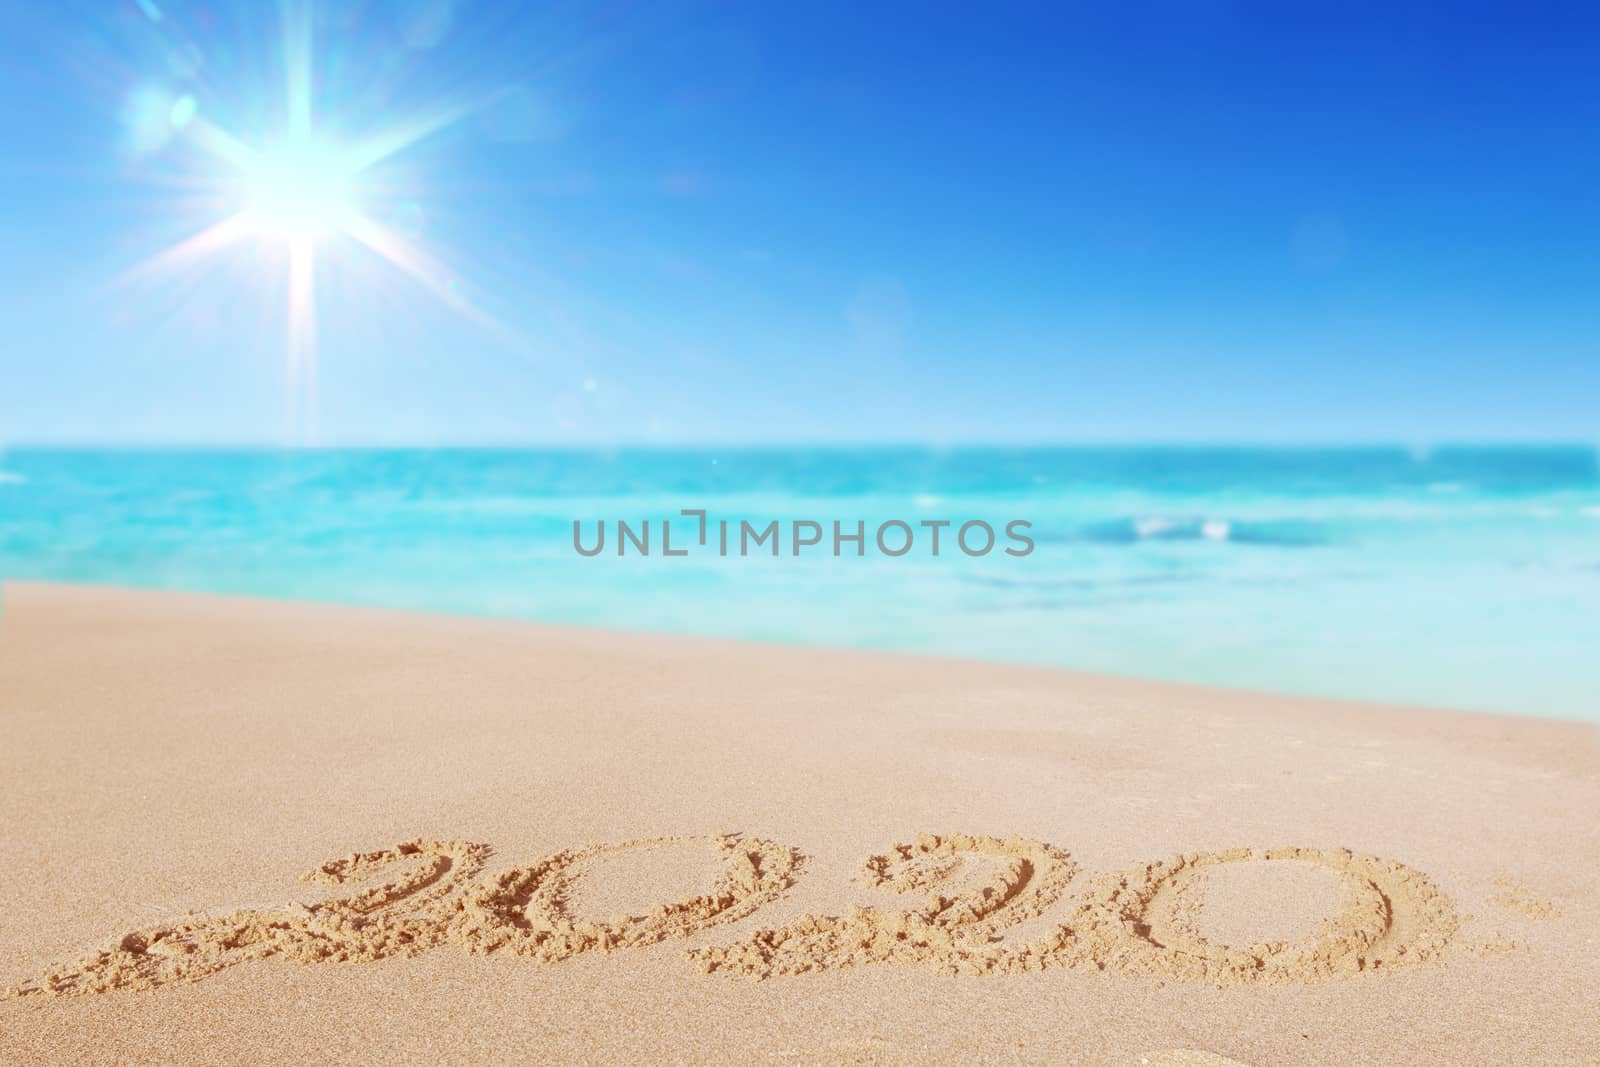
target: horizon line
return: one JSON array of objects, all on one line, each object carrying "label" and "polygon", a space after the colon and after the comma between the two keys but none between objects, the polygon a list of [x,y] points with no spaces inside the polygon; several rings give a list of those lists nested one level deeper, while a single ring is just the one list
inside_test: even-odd
[{"label": "horizon line", "polygon": [[964,450],[1199,449],[1232,450],[1398,450],[1425,452],[1453,449],[1593,450],[1600,454],[1600,439],[1513,437],[1456,438],[1446,437],[1425,440],[1326,438],[1289,439],[1108,437],[1098,438],[1013,441],[974,438],[948,441],[903,439],[773,440],[626,440],[604,441],[545,440],[359,440],[300,443],[259,440],[38,440],[0,441],[0,456],[9,451],[180,451],[203,452],[462,451],[539,451],[564,452],[741,450],[753,452],[859,450],[942,452]]}]

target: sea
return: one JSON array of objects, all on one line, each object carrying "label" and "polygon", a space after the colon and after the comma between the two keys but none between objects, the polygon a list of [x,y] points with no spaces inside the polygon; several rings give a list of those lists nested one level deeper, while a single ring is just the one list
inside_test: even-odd
[{"label": "sea", "polygon": [[[8,449],[0,452],[0,578],[190,590],[781,642],[936,654],[1310,695],[1600,720],[1600,461],[1593,446],[1412,448],[855,448],[207,450]],[[779,536],[740,552],[741,522],[759,533],[776,520]],[[794,550],[795,521],[816,522],[822,541]],[[575,551],[574,523],[588,549],[604,524],[606,549],[592,556]],[[726,556],[719,549],[721,522],[735,530]],[[649,555],[636,550],[643,523],[650,522]],[[662,523],[670,523],[673,555],[661,546]],[[1032,549],[1005,535],[1016,521]],[[834,522],[847,537],[835,556]]]}]

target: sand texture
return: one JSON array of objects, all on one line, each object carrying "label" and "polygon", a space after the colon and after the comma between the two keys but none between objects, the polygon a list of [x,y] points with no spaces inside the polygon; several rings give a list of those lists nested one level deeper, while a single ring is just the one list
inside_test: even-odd
[{"label": "sand texture", "polygon": [[0,626],[0,1063],[608,1062],[810,1064],[1014,1063],[1164,1065],[1600,1063],[1600,728],[1585,724],[1315,701],[993,665],[124,590],[7,584]]}]

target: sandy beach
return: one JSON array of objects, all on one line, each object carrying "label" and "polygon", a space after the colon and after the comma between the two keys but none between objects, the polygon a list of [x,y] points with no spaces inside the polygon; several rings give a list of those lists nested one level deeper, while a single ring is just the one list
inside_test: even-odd
[{"label": "sandy beach", "polygon": [[14,583],[5,586],[0,628],[0,991],[0,1063],[441,1062],[1298,1064],[1600,1063],[1600,729],[1587,724],[1290,698],[987,664],[164,593]]}]

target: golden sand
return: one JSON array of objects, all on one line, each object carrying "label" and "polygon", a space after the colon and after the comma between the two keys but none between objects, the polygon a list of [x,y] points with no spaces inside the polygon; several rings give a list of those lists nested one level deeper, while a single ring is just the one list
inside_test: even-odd
[{"label": "golden sand", "polygon": [[375,852],[357,853],[324,864],[303,876],[303,881],[342,885],[406,860],[420,860],[408,874],[349,896],[287,911],[240,910],[219,917],[197,917],[126,933],[111,947],[68,967],[54,968],[39,979],[7,990],[4,997],[89,994],[154,988],[169,983],[198,981],[234,965],[281,955],[304,963],[370,961],[397,955],[415,955],[444,942],[455,907],[451,899],[482,866],[488,850],[481,845],[418,840]]},{"label": "golden sand", "polygon": [[0,724],[9,770],[0,814],[0,1062],[614,1062],[1194,1064],[1600,1062],[1594,1008],[1600,1001],[1600,831],[1583,816],[1600,802],[1600,746],[1593,726],[1268,697],[978,664],[761,647],[208,598],[8,585],[0,624]]},{"label": "golden sand", "polygon": [[[1188,855],[1098,879],[1079,897],[1068,921],[1037,941],[1015,944],[1001,936],[1008,927],[1044,915],[1074,878],[1076,867],[1064,852],[1041,842],[957,835],[927,835],[868,860],[861,882],[868,887],[918,896],[920,904],[901,910],[855,907],[846,916],[803,916],[782,930],[758,930],[742,941],[690,951],[702,970],[766,978],[872,964],[925,964],[944,974],[1016,973],[1062,966],[1226,985],[1251,982],[1299,983],[1438,959],[1460,925],[1451,903],[1420,872],[1373,857],[1291,848]],[[286,911],[245,910],[129,932],[112,948],[4,992],[3,997],[105,993],[201,980],[237,964],[280,956],[303,963],[374,961],[451,944],[479,954],[505,950],[552,964],[586,952],[637,948],[740,920],[781,897],[803,864],[799,852],[776,843],[722,835],[708,838],[678,837],[567,850],[469,887],[490,851],[485,845],[421,840],[329,861],[303,879],[341,885],[408,860],[421,860],[410,873],[351,896]],[[1204,939],[1195,925],[1202,874],[1216,864],[1288,862],[1322,865],[1339,873],[1348,886],[1343,906],[1303,943],[1268,942],[1237,948]],[[712,891],[601,922],[572,915],[566,901],[585,866],[627,851],[678,848],[695,844],[710,846],[723,866]],[[1000,861],[991,874],[957,890],[962,861],[977,857]]]},{"label": "golden sand", "polygon": [[574,917],[565,906],[572,880],[589,863],[623,851],[690,845],[703,839],[681,837],[589,847],[561,852],[533,865],[511,869],[465,895],[446,925],[447,938],[473,952],[485,953],[503,949],[552,963],[584,952],[634,948],[689,934],[750,915],[763,905],[777,900],[793,880],[801,862],[797,851],[764,840],[745,841],[732,834],[702,840],[713,847],[723,868],[712,891],[672,903],[657,904],[642,916],[618,915],[606,923]]},{"label": "golden sand", "polygon": [[1513,880],[1505,878],[1496,878],[1493,883],[1497,891],[1492,898],[1492,902],[1500,907],[1509,909],[1536,919],[1550,919],[1559,918],[1561,913],[1551,901],[1542,899],[1533,894],[1528,888]]}]

